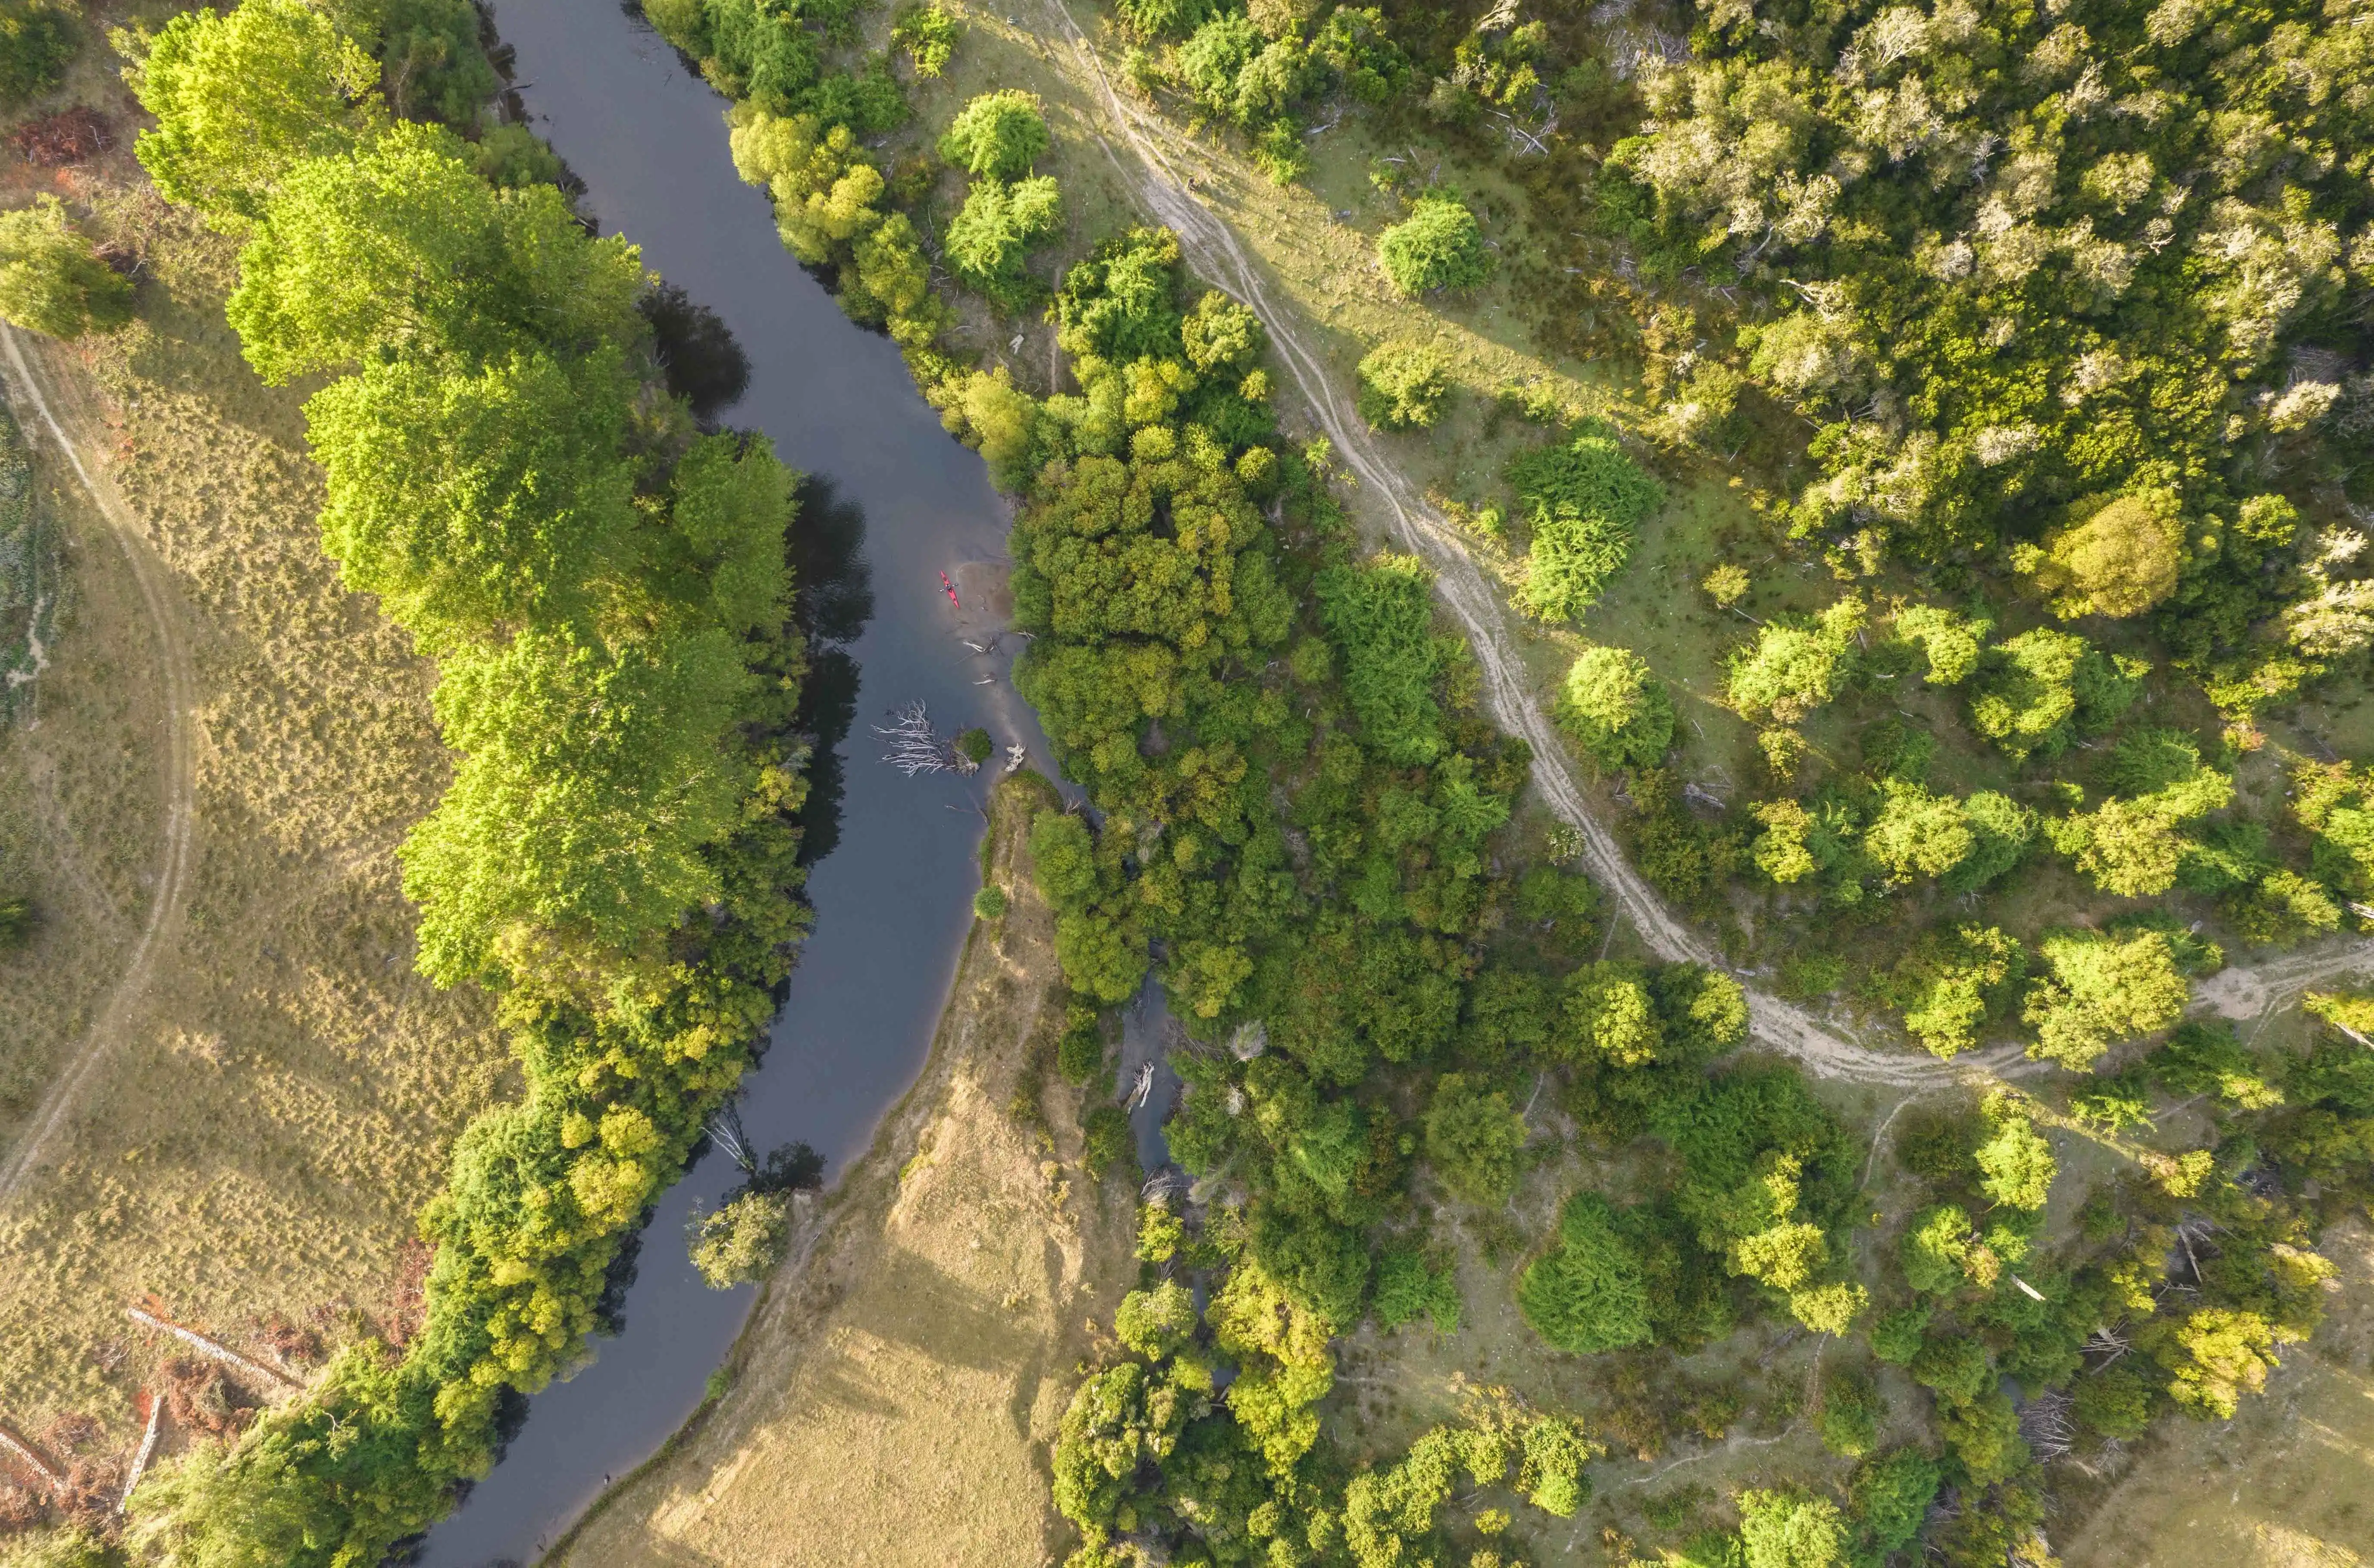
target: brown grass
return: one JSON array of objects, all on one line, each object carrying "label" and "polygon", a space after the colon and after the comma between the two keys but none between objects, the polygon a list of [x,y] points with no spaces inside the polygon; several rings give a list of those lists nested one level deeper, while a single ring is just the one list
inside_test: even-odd
[{"label": "brown grass", "polygon": [[[452,1134],[498,1091],[506,1061],[481,998],[436,994],[412,972],[412,913],[399,893],[392,848],[442,789],[449,767],[429,714],[429,671],[369,601],[344,591],[318,546],[319,474],[302,446],[301,390],[266,390],[246,368],[220,313],[234,252],[147,194],[130,161],[124,101],[100,76],[84,84],[124,133],[97,168],[6,175],[10,191],[56,182],[96,204],[100,228],[142,259],[139,320],[110,340],[41,356],[54,410],[163,572],[170,626],[190,672],[194,847],[182,917],[160,929],[148,981],[88,1044],[102,1054],[0,1221],[0,1419],[37,1431],[65,1411],[96,1416],[126,1452],[137,1434],[133,1398],[166,1356],[123,1319],[124,1305],[153,1292],[166,1312],[254,1353],[270,1320],[353,1331],[333,1305],[380,1306],[421,1202],[438,1188]],[[149,909],[163,843],[160,649],[120,547],[53,447],[41,443],[36,479],[66,522],[71,583],[54,659],[31,706],[40,720],[0,737],[0,878],[29,884],[46,919],[35,942],[0,964],[0,1152],[15,1144],[30,1106],[81,1047]]]},{"label": "brown grass", "polygon": [[1017,1090],[1028,1103],[1054,1035],[1052,918],[1033,886],[1022,841],[1030,811],[1052,794],[1028,775],[1002,788],[993,825],[990,880],[1013,900],[1001,922],[975,925],[924,1072],[820,1213],[798,1231],[791,1261],[771,1280],[726,1368],[733,1385],[650,1465],[612,1491],[548,1563],[623,1564],[1028,1564],[1058,1560],[1065,1531],[1051,1508],[1049,1450],[1076,1374],[1136,1271],[1131,1254],[1132,1195],[1122,1182],[1092,1183],[1081,1175],[1073,1093],[1040,1092],[1044,1126],[1016,1118]]}]

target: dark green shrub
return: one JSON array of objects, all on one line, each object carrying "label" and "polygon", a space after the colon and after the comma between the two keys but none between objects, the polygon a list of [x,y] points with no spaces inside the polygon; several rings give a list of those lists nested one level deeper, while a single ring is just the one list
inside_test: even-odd
[{"label": "dark green shrub", "polygon": [[80,30],[76,13],[64,6],[39,0],[0,0],[0,105],[12,108],[37,97],[56,83],[80,46]]}]

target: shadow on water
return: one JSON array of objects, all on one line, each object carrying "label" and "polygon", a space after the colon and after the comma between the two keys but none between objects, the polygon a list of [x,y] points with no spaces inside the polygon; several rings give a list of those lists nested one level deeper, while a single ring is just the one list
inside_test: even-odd
[{"label": "shadow on water", "polygon": [[[990,775],[901,778],[858,716],[921,701],[946,735],[978,724],[1053,777],[1045,739],[1009,682],[1017,639],[1001,637],[1006,512],[978,456],[950,439],[887,339],[850,323],[826,288],[784,251],[766,193],[742,183],[730,160],[721,99],[641,22],[639,10],[566,0],[495,0],[497,24],[518,57],[517,101],[584,183],[585,208],[640,247],[645,265],[666,280],[646,303],[671,380],[717,421],[766,435],[804,480],[793,542],[800,617],[812,640],[799,721],[815,741],[803,853],[816,919],[739,1106],[754,1149],[802,1143],[845,1172],[923,1062],[969,925]],[[641,1247],[615,1278],[590,1363],[530,1398],[502,1462],[417,1549],[423,1568],[475,1568],[535,1560],[609,1481],[633,1469],[689,1415],[747,1314],[754,1290],[711,1291],[688,1263],[686,1223],[731,1192],[746,1175],[734,1157],[705,1156],[653,1205]]]},{"label": "shadow on water", "polygon": [[796,494],[798,521],[789,547],[796,591],[794,615],[810,640],[810,668],[802,690],[798,727],[813,738],[814,750],[808,770],[809,794],[802,811],[801,865],[814,865],[839,847],[847,768],[843,750],[855,719],[861,672],[847,646],[861,637],[876,608],[870,576],[863,553],[865,521],[863,507],[840,496],[831,480],[811,474],[802,478]]}]

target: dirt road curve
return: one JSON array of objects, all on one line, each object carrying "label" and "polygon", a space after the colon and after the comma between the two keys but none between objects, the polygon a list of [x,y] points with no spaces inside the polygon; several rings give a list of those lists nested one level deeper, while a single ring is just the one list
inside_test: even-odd
[{"label": "dirt road curve", "polygon": [[123,1031],[180,923],[190,881],[194,813],[194,762],[190,715],[195,685],[191,658],[174,614],[165,570],[115,488],[89,464],[53,411],[54,393],[37,362],[43,350],[37,343],[29,356],[22,333],[0,322],[0,357],[5,357],[6,393],[28,432],[38,427],[61,451],[126,556],[157,638],[164,712],[167,792],[163,832],[151,904],[123,971],[99,1008],[89,1030],[65,1064],[0,1170],[0,1206],[12,1200]]},{"label": "dirt road curve", "polygon": [[[1530,689],[1498,599],[1444,518],[1424,501],[1377,449],[1367,426],[1300,336],[1294,318],[1274,303],[1232,230],[1195,195],[1164,150],[1174,134],[1115,93],[1092,48],[1062,0],[1040,0],[1065,33],[1099,92],[1108,119],[1130,155],[1125,161],[1109,136],[1099,139],[1151,214],[1179,235],[1183,251],[1200,275],[1226,287],[1258,313],[1298,390],[1341,458],[1382,508],[1398,544],[1426,559],[1437,573],[1438,591],[1465,633],[1483,671],[1491,711],[1503,729],[1525,739],[1534,750],[1533,778],[1556,813],[1583,833],[1589,867],[1654,952],[1665,959],[1722,965],[1721,954],[1670,910],[1628,862],[1608,829],[1595,818],[1569,770],[1566,755]],[[1952,1061],[1865,1047],[1792,1003],[1748,988],[1753,1035],[1821,1075],[1912,1089],[1996,1077],[2027,1077],[2051,1071],[2008,1046],[1968,1054]],[[2320,977],[2374,964],[2374,944],[2359,943],[2316,958],[2281,961],[2269,971],[2303,964]],[[2257,995],[2251,972],[2227,971],[2219,996],[2234,1003]],[[2282,979],[2266,994],[2295,993],[2310,981]]]}]

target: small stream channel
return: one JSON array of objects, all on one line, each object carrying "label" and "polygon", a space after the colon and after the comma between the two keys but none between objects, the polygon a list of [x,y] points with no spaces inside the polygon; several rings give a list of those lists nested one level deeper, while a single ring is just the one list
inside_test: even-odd
[{"label": "small stream channel", "polygon": [[[810,689],[822,730],[849,725],[832,758],[820,760],[809,843],[816,918],[762,1066],[747,1081],[741,1115],[758,1149],[801,1139],[827,1156],[829,1181],[864,1150],[881,1116],[914,1079],[926,1055],[970,919],[984,799],[1008,743],[1024,743],[1036,767],[1053,776],[1043,735],[1007,680],[1017,639],[982,657],[966,648],[1002,626],[1005,510],[977,455],[947,438],[887,340],[856,328],[781,246],[766,195],[734,174],[719,97],[617,0],[497,0],[497,27],[517,52],[517,86],[536,123],[588,188],[586,206],[603,227],[640,243],[646,264],[721,316],[751,361],[749,391],[723,418],[771,437],[783,459],[811,475],[795,536],[820,646]],[[635,1467],[688,1416],[751,1307],[754,1291],[711,1292],[689,1269],[682,1230],[695,1202],[713,1203],[740,1173],[713,1153],[663,1199],[647,1230],[618,1335],[596,1340],[594,1362],[536,1396],[500,1464],[428,1539],[416,1561],[429,1568],[531,1562],[610,1479]],[[977,778],[903,778],[883,762],[871,725],[921,699],[943,734],[985,724],[1002,754]],[[961,609],[942,591],[941,571],[958,585]]]}]

